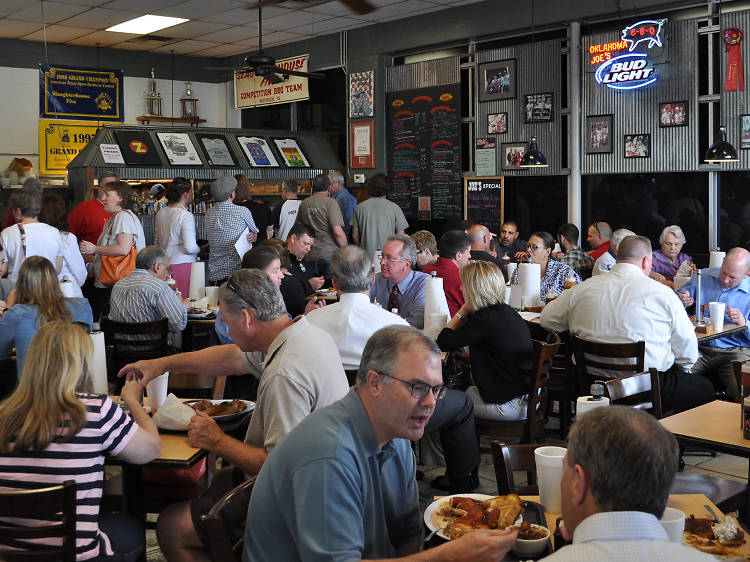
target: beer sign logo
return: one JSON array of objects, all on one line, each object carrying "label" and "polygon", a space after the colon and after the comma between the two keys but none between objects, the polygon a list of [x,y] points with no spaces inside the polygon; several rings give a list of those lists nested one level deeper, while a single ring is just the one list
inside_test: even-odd
[{"label": "beer sign logo", "polygon": [[135,140],[129,143],[130,149],[137,154],[148,154],[148,148],[146,144],[141,141]]},{"label": "beer sign logo", "polygon": [[603,84],[613,89],[624,90],[641,88],[658,80],[654,68],[648,59],[648,55],[644,53],[633,53],[619,56],[611,59],[598,67],[595,76],[598,83]]}]

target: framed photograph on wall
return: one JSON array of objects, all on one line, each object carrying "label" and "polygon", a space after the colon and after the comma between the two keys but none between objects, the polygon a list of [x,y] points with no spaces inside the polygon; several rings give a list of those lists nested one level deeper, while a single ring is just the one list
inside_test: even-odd
[{"label": "framed photograph on wall", "polygon": [[585,133],[586,143],[586,154],[607,153],[613,153],[613,132],[612,128],[613,118],[613,114],[606,114],[604,115],[595,115],[586,117],[586,129]]},{"label": "framed photograph on wall", "polygon": [[350,121],[350,168],[374,168],[374,128],[372,119],[367,121]]},{"label": "framed photograph on wall", "polygon": [[479,67],[478,80],[479,101],[488,101],[504,99],[512,99],[516,97],[517,84],[516,71],[516,59],[506,59],[504,60],[481,64]]},{"label": "framed photograph on wall", "polygon": [[508,123],[508,116],[507,112],[500,112],[502,113],[488,114],[488,134],[500,134],[507,133]]},{"label": "framed photograph on wall", "polygon": [[501,152],[500,156],[501,160],[501,170],[508,170],[519,169],[521,161],[525,153],[525,151],[528,143],[517,142],[505,143],[501,144]]},{"label": "framed photograph on wall", "polygon": [[744,114],[740,116],[741,122],[741,140],[740,145],[741,149],[750,149],[750,114]]},{"label": "framed photograph on wall", "polygon": [[651,148],[650,144],[651,138],[651,134],[632,134],[624,136],[624,158],[649,158],[651,155]]},{"label": "framed photograph on wall", "polygon": [[688,101],[684,100],[685,101],[668,102],[659,104],[659,123],[660,127],[679,127],[688,125]]},{"label": "framed photograph on wall", "polygon": [[553,111],[553,93],[547,93],[529,94],[525,96],[525,123],[544,122],[552,121]]}]

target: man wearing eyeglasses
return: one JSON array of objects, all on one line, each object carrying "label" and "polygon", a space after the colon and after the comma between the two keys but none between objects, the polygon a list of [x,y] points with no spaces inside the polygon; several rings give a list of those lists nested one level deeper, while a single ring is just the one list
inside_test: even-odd
[{"label": "man wearing eyeglasses", "polygon": [[592,249],[587,253],[595,260],[609,250],[611,237],[612,237],[612,229],[608,223],[601,221],[594,221],[589,227],[587,233],[587,240]]},{"label": "man wearing eyeglasses", "polygon": [[[415,459],[409,441],[421,438],[437,402],[444,393],[439,350],[435,343],[412,327],[393,326],[381,329],[370,338],[364,350],[355,388],[335,404],[311,415],[286,437],[261,470],[252,495],[246,524],[243,560],[359,560],[402,557],[406,560],[419,560],[422,536]],[[516,538],[516,530],[478,530],[431,550],[429,560],[501,560]]]},{"label": "man wearing eyeglasses", "polygon": [[210,347],[200,351],[173,355],[126,365],[118,375],[140,378],[143,388],[152,379],[167,371],[215,377],[243,373],[253,374],[260,379],[256,404],[243,442],[225,434],[211,417],[200,411],[191,419],[188,431],[189,444],[220,456],[234,466],[219,472],[203,496],[192,501],[173,504],[161,512],[157,525],[157,533],[161,549],[168,560],[191,560],[205,558],[202,516],[228,491],[259,471],[272,449],[303,419],[313,411],[333,403],[348,393],[348,384],[335,343],[327,333],[309,323],[303,315],[292,321],[288,316],[280,291],[264,272],[253,269],[237,271],[220,290],[220,310],[235,344]]},{"label": "man wearing eyeglasses", "polygon": [[410,236],[403,234],[390,236],[382,249],[383,256],[380,262],[381,272],[376,275],[375,281],[370,291],[370,299],[390,311],[397,309],[399,315],[403,317],[411,325],[420,329],[424,327],[424,301],[426,280],[431,276],[412,270],[417,258],[416,245]]}]

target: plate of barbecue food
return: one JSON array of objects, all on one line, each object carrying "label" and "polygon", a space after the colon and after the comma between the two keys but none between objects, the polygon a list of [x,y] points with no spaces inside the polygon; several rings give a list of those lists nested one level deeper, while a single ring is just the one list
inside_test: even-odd
[{"label": "plate of barbecue food", "polygon": [[252,411],[255,406],[255,402],[237,399],[229,399],[213,400],[206,399],[188,402],[188,405],[197,411],[202,411],[213,418],[216,422],[225,422],[242,416]]},{"label": "plate of barbecue food", "polygon": [[520,497],[514,493],[506,496],[493,496],[482,494],[457,494],[438,499],[427,507],[424,514],[424,522],[431,531],[438,530],[437,535],[448,540],[453,540],[469,532],[479,529],[504,529],[515,524],[520,524],[521,520],[522,503]]},{"label": "plate of barbecue food", "polygon": [[746,542],[744,532],[734,517],[726,516],[720,521],[710,518],[697,518],[691,514],[685,521],[685,527],[683,535],[683,543],[692,547],[720,558],[750,558],[750,546]]}]

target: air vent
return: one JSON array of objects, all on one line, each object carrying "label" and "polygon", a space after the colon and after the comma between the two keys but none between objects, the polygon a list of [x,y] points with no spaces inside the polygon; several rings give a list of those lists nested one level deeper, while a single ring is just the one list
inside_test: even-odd
[{"label": "air vent", "polygon": [[150,34],[146,34],[148,35],[144,35],[130,39],[129,42],[148,42],[152,41],[164,43],[173,42],[177,40],[171,37],[161,36]]}]

